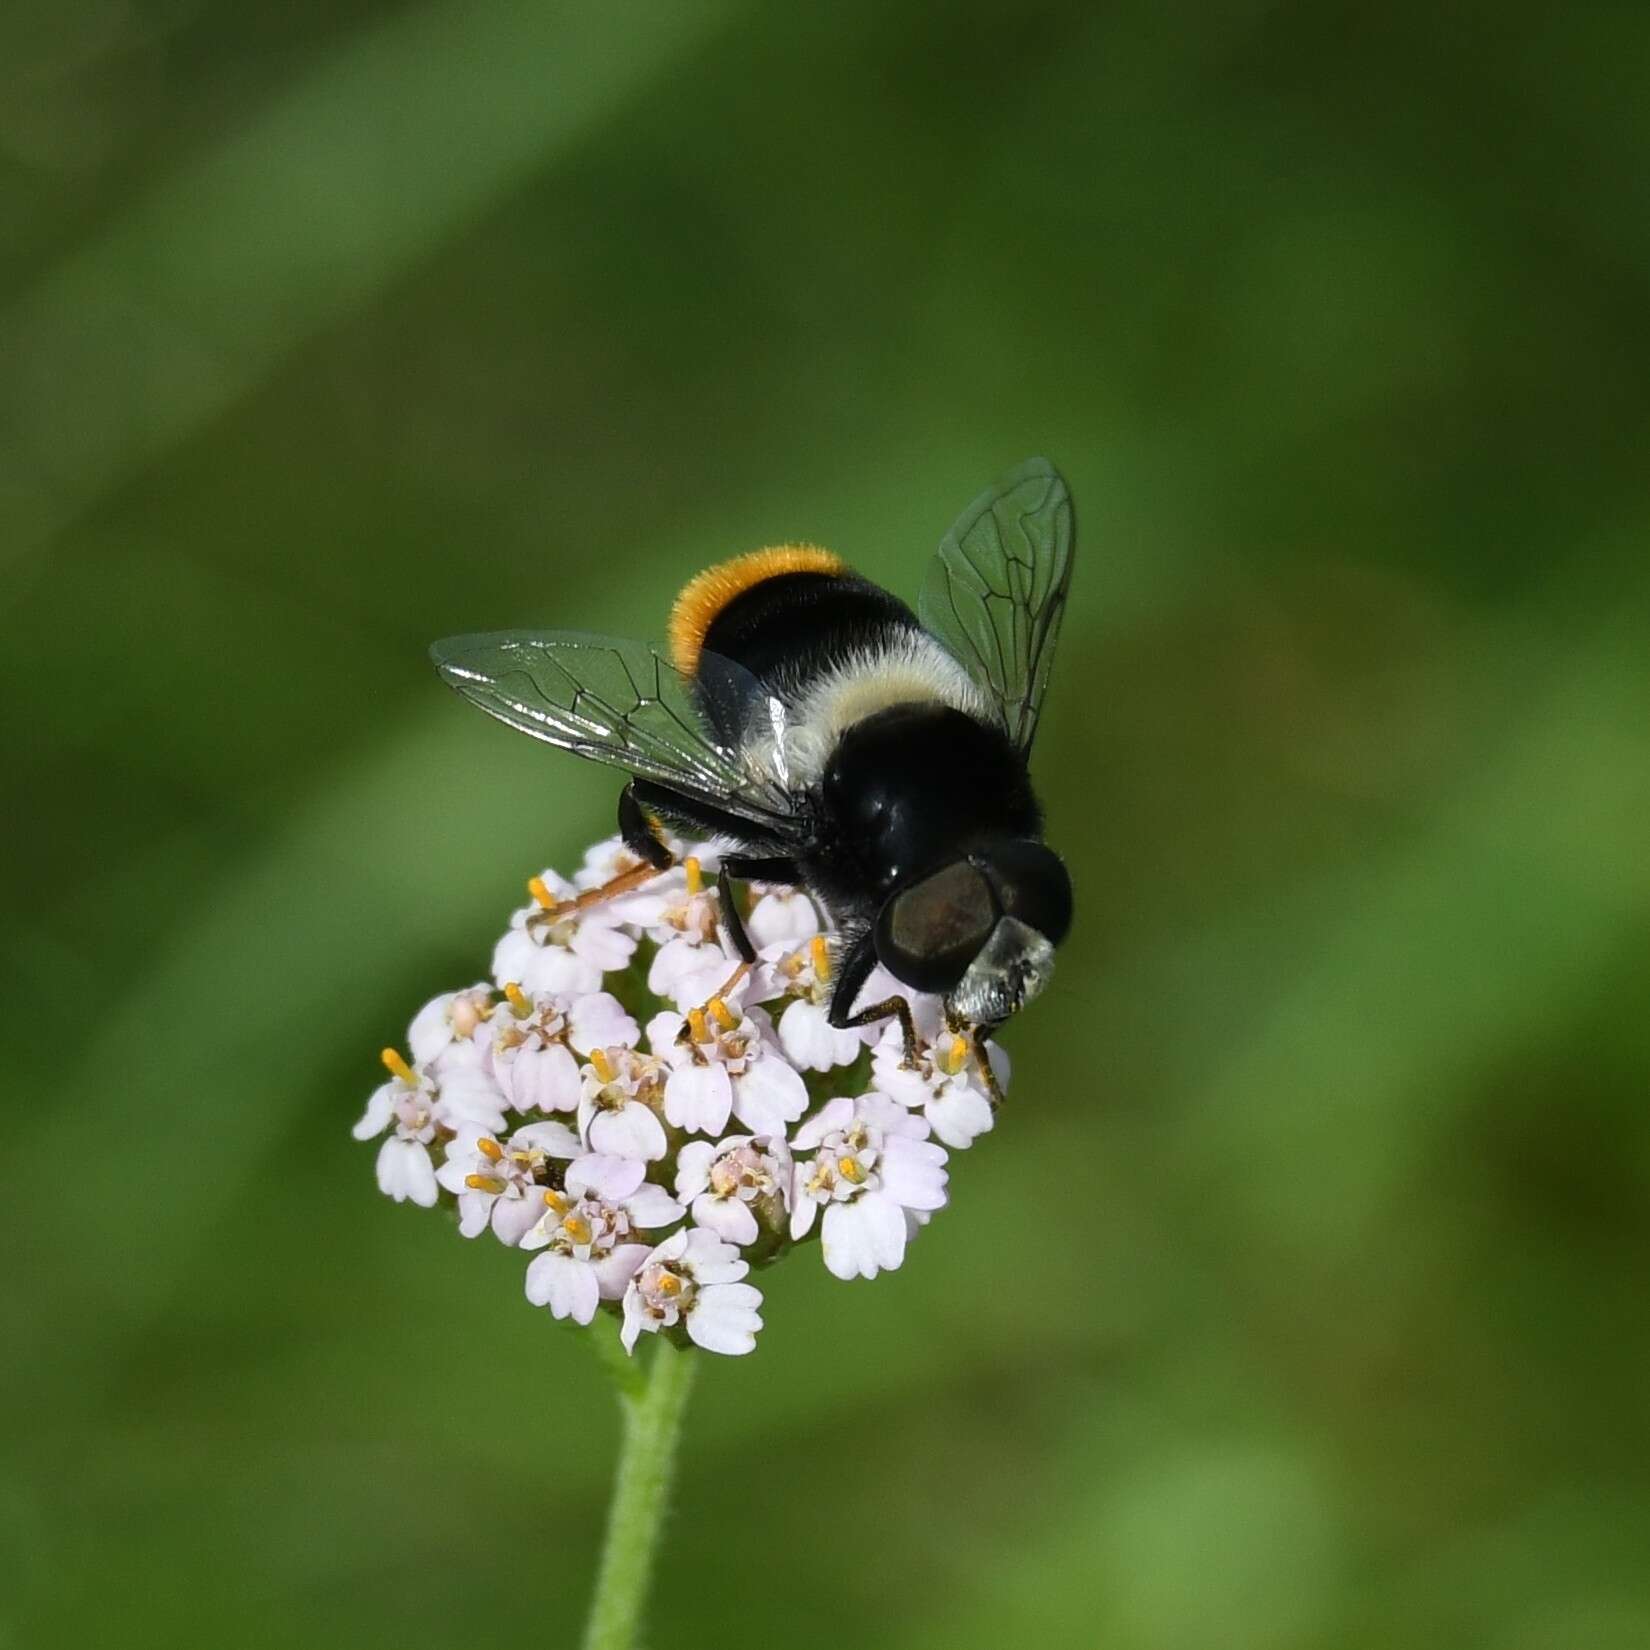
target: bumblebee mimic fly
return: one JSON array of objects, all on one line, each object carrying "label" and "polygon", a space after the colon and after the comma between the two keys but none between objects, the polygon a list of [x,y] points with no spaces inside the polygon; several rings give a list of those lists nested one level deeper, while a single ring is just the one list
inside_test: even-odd
[{"label": "bumblebee mimic fly", "polygon": [[911,991],[941,994],[950,1024],[983,1040],[1045,987],[1072,916],[1072,886],[1062,861],[1046,844],[1027,765],[1068,592],[1074,547],[1074,513],[1065,481],[1046,459],[1030,459],[973,502],[947,534],[929,567],[916,612],[821,548],[796,544],[756,551],[702,571],[680,593],[670,618],[668,652],[642,642],[560,631],[516,631],[449,638],[431,650],[443,679],[489,714],[532,737],[629,772],[618,806],[620,834],[646,874],[674,863],[659,824],[733,845],[721,858],[720,909],[728,939],[748,964],[755,958],[732,891],[735,879],[804,887],[833,917],[840,946],[829,1013],[832,1025],[851,1028],[897,1013],[913,1050],[911,1011],[902,996],[855,1008],[876,963]]}]

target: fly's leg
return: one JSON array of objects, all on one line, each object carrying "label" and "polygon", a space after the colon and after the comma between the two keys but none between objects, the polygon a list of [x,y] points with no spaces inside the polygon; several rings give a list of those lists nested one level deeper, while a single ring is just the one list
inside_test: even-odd
[{"label": "fly's leg", "polygon": [[752,880],[797,885],[801,879],[801,872],[794,860],[784,857],[756,857],[740,855],[724,855],[720,861],[719,884],[719,908],[723,926],[743,962],[748,966],[756,962],[756,953],[746,930],[735,899],[734,882]]},{"label": "fly's leg", "polygon": [[850,1029],[875,1022],[892,1015],[898,1018],[903,1038],[904,1051],[901,1063],[905,1069],[916,1069],[918,1064],[918,1041],[908,998],[901,996],[892,996],[838,1021],[829,1022],[839,1029]]},{"label": "fly's leg", "polygon": [[989,1056],[987,1044],[996,1026],[972,1026],[947,1010],[946,1017],[948,1028],[954,1035],[966,1039],[978,1065],[993,1112],[1003,1104],[1004,1095]]},{"label": "fly's leg", "polygon": [[675,857],[662,839],[660,823],[645,811],[634,793],[635,787],[633,782],[621,792],[618,807],[618,827],[626,847],[641,863],[617,874],[604,883],[568,899],[558,901],[541,878],[535,877],[528,882],[529,892],[552,920],[575,914],[641,886],[675,865]]},{"label": "fly's leg", "polygon": [[916,1031],[908,999],[895,995],[855,1012],[852,1006],[875,965],[876,958],[871,935],[867,932],[853,942],[842,960],[827,1018],[830,1025],[838,1029],[850,1029],[873,1023],[892,1015],[898,1018],[903,1037],[904,1051],[902,1063],[907,1069],[915,1069],[918,1063],[918,1047]]}]

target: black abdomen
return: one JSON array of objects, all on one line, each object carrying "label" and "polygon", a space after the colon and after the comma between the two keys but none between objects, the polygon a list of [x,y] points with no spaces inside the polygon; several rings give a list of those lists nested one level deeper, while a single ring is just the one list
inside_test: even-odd
[{"label": "black abdomen", "polygon": [[714,618],[704,633],[703,648],[746,667],[779,697],[792,701],[809,682],[855,653],[921,629],[914,614],[902,601],[860,576],[850,573],[790,572],[767,578],[739,593]]}]

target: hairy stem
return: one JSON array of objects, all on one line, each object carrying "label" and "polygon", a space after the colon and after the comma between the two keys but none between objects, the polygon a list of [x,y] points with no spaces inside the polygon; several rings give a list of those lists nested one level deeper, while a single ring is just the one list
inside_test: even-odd
[{"label": "hairy stem", "polygon": [[673,1475],[681,1422],[697,1361],[694,1354],[657,1335],[649,1367],[619,1386],[623,1425],[619,1462],[603,1551],[585,1639],[585,1650],[633,1650],[647,1597],[655,1552]]}]

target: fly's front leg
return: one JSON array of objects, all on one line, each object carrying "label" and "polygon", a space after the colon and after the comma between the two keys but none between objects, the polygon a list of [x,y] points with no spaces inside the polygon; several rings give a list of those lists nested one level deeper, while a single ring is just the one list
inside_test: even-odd
[{"label": "fly's front leg", "polygon": [[946,1015],[947,1025],[952,1034],[966,1040],[977,1061],[991,1107],[995,1111],[1003,1104],[1004,1096],[986,1045],[997,1027],[993,1026],[972,1026],[947,1008]]},{"label": "fly's front leg", "polygon": [[734,880],[755,880],[796,885],[801,879],[801,872],[794,860],[784,857],[756,857],[741,855],[723,855],[720,862],[719,879],[719,908],[723,927],[746,966],[756,963],[756,954],[735,901]]},{"label": "fly's front leg", "polygon": [[876,958],[871,936],[868,932],[852,943],[841,964],[828,1015],[828,1023],[838,1029],[851,1029],[893,1016],[898,1017],[903,1037],[904,1051],[902,1063],[907,1069],[916,1069],[918,1062],[917,1036],[909,1002],[904,996],[892,996],[855,1013],[852,1006],[875,965]]},{"label": "fly's front leg", "polygon": [[660,823],[643,809],[632,781],[621,793],[618,806],[618,826],[625,847],[640,861],[638,865],[615,875],[596,888],[589,889],[570,899],[557,900],[540,877],[533,877],[528,884],[528,890],[550,918],[557,919],[582,911],[639,887],[675,865],[675,857],[662,839]]},{"label": "fly's front leg", "polygon": [[[728,994],[743,980],[757,961],[757,954],[746,929],[735,898],[735,880],[755,879],[764,881],[797,883],[801,873],[793,860],[783,857],[758,857],[730,854],[721,857],[718,878],[719,915],[725,934],[742,960],[707,1002],[688,1012],[676,1041],[687,1048],[705,1042],[712,1024],[729,1031],[738,1023],[725,1002]],[[691,886],[695,874],[690,863],[690,893],[699,891]]]}]

